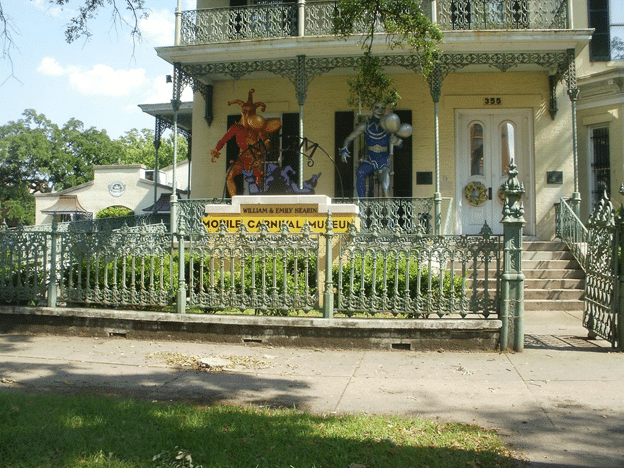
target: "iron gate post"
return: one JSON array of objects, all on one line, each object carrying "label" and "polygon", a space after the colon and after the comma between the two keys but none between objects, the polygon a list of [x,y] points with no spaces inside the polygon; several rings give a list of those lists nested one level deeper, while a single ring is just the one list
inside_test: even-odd
[{"label": "iron gate post", "polygon": [[57,252],[58,230],[58,224],[56,218],[53,218],[51,236],[50,266],[49,271],[49,281],[47,293],[47,307],[56,307],[57,303],[58,288],[57,281]]},{"label": "iron gate post", "polygon": [[178,242],[179,260],[178,289],[176,299],[177,312],[182,314],[186,313],[186,286],[184,268],[185,270],[185,250],[184,246],[185,238],[183,231],[179,231],[176,235]]},{"label": "iron gate post", "polygon": [[332,240],[335,234],[333,232],[333,223],[330,212],[327,213],[326,228],[324,235],[326,241],[325,256],[325,279],[323,299],[323,318],[333,318],[333,304],[334,300],[333,283],[332,271],[333,261],[333,257],[332,253],[333,244]]},{"label": "iron gate post", "polygon": [[616,324],[616,335],[617,347],[620,351],[624,351],[624,269],[622,263],[624,261],[621,257],[624,253],[624,205],[620,208],[618,216],[615,217],[616,225],[616,231],[615,229],[616,241],[614,244],[615,251],[613,256],[614,270],[616,280],[614,285],[616,289],[613,302],[616,304],[615,316]]},{"label": "iron gate post", "polygon": [[502,314],[503,328],[501,332],[501,350],[505,351],[511,348],[518,353],[524,350],[524,276],[522,270],[522,244],[523,226],[525,224],[523,203],[519,199],[525,191],[524,187],[517,178],[518,171],[513,158],[509,166],[509,178],[503,185],[502,191],[505,196],[502,221],[504,232],[504,260],[502,280]]}]

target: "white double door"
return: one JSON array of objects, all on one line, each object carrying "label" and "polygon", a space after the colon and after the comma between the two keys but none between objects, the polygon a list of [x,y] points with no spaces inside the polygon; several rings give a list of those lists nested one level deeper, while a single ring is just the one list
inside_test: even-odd
[{"label": "white double door", "polygon": [[[456,110],[456,189],[457,211],[457,231],[464,234],[478,234],[486,222],[495,234],[502,234],[503,227],[501,222],[504,199],[501,192],[501,187],[508,179],[509,164],[513,160],[518,168],[520,181],[524,184],[526,191],[522,198],[525,210],[525,219],[532,220],[532,150],[531,109],[498,109],[494,110]],[[532,222],[526,227],[532,231]]]}]

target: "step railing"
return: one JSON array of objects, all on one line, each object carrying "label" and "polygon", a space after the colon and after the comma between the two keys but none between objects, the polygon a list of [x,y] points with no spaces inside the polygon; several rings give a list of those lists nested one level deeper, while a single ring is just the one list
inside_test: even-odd
[{"label": "step railing", "polygon": [[568,247],[583,270],[587,270],[588,238],[588,229],[577,216],[572,208],[566,200],[562,198],[560,202],[555,205],[555,235]]}]

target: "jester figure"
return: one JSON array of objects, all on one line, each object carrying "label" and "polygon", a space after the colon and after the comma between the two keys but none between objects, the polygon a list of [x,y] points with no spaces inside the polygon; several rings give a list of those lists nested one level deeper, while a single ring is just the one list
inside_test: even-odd
[{"label": "jester figure", "polygon": [[253,103],[253,94],[256,90],[250,89],[247,102],[237,100],[228,102],[228,106],[238,103],[241,107],[241,119],[230,127],[211,152],[213,164],[219,158],[220,152],[227,141],[234,137],[240,151],[237,159],[229,168],[226,178],[226,186],[230,196],[236,195],[237,191],[234,177],[240,174],[244,171],[253,173],[257,185],[260,186],[263,173],[263,163],[266,155],[270,148],[270,135],[281,128],[281,121],[277,118],[266,119],[255,112],[259,107],[263,113],[267,106],[261,102]]},{"label": "jester figure", "polygon": [[344,163],[350,155],[349,146],[352,141],[363,134],[367,148],[366,157],[360,161],[356,175],[356,190],[359,198],[364,198],[366,194],[366,178],[376,172],[380,180],[383,197],[388,197],[390,186],[390,158],[393,146],[400,147],[403,139],[412,135],[412,127],[408,124],[401,124],[398,116],[391,111],[386,113],[386,107],[381,103],[375,103],[372,110],[372,116],[366,122],[362,123],[346,138],[340,151]]}]

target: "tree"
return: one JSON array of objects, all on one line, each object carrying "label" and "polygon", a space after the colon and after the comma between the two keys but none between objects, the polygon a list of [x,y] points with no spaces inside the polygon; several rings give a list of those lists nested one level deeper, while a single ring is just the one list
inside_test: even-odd
[{"label": "tree", "polygon": [[[137,130],[136,128],[127,132],[117,140],[123,148],[123,155],[118,163],[123,164],[142,164],[149,168],[153,168],[155,161],[154,132],[148,129]],[[170,134],[165,138],[161,138],[161,142],[158,153],[158,168],[162,168],[173,165],[174,141],[174,135]],[[178,151],[177,158],[178,162],[186,160],[188,156],[188,146],[185,138],[179,135],[178,138]]]},{"label": "tree", "polygon": [[614,37],[611,43],[611,48],[612,60],[624,60],[624,41],[618,37]]},{"label": "tree", "polygon": [[350,91],[349,104],[355,107],[359,103],[371,107],[376,102],[395,102],[399,96],[390,78],[385,74],[380,59],[373,54],[373,46],[377,33],[381,30],[386,33],[390,47],[408,47],[414,53],[419,55],[423,76],[428,79],[439,55],[438,45],[442,39],[442,34],[438,26],[432,23],[422,10],[418,1],[412,0],[338,0],[334,21],[334,33],[339,36],[347,37],[357,33],[363,33],[362,45],[364,56],[357,71],[356,78],[348,81]]},{"label": "tree", "polygon": [[81,184],[93,179],[93,165],[114,164],[123,156],[122,146],[109,138],[105,131],[101,131],[94,128],[85,129],[82,122],[72,118],[62,127],[57,126],[44,116],[29,108],[23,114],[24,118],[17,121],[11,121],[0,127],[0,216],[24,224],[32,223],[34,219],[34,193],[60,190]]}]

